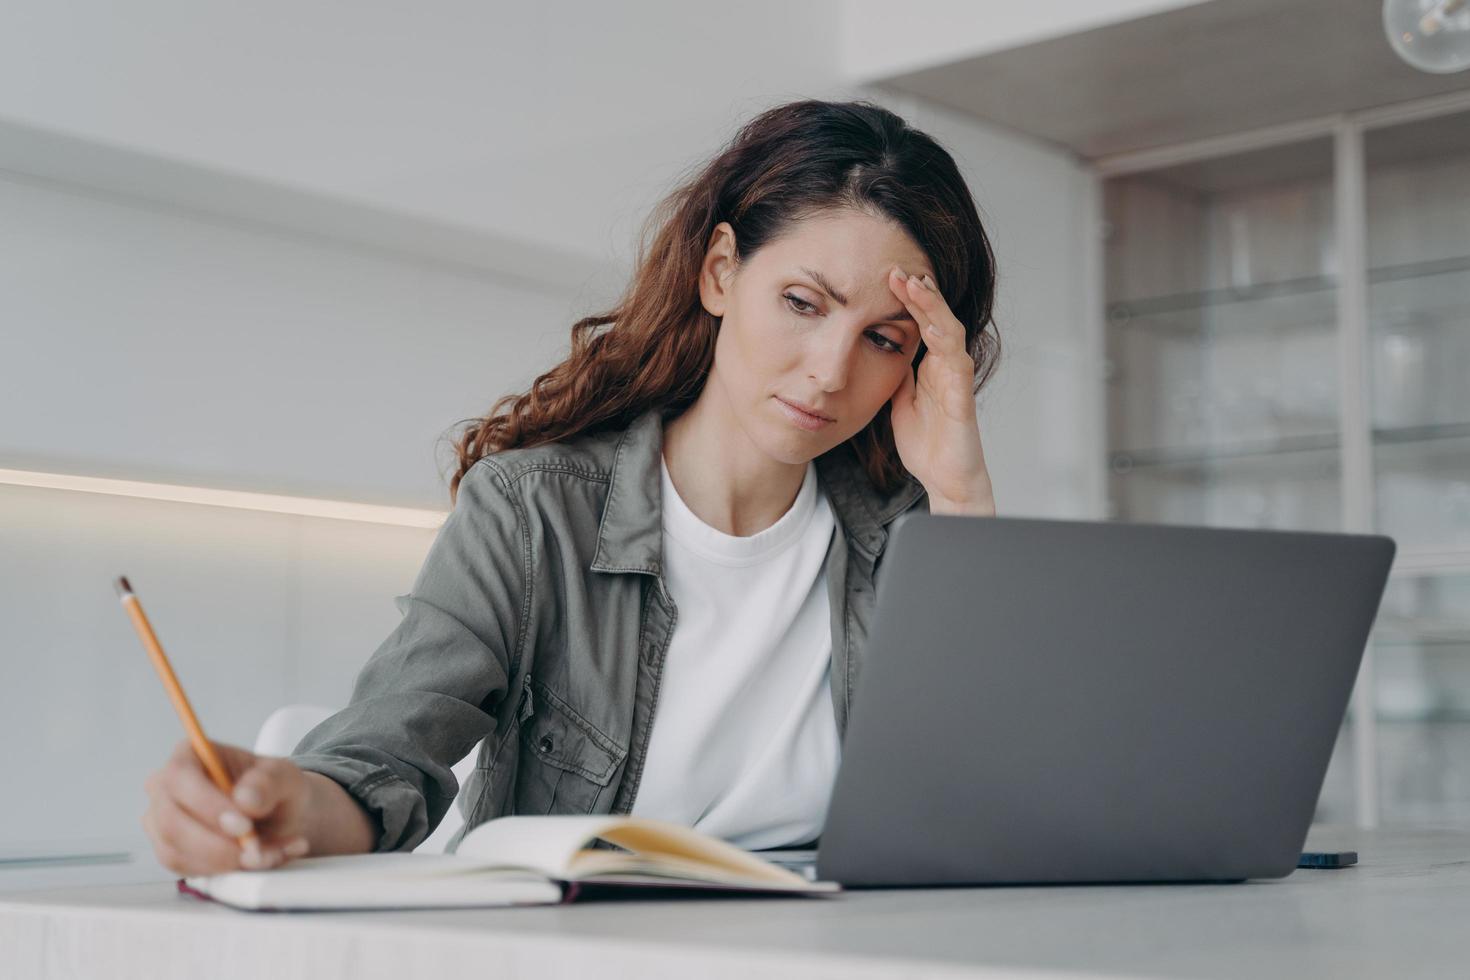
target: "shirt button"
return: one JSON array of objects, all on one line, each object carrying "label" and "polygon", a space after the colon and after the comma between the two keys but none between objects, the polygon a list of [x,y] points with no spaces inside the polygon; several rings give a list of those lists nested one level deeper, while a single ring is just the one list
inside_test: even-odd
[{"label": "shirt button", "polygon": [[538,746],[543,753],[550,753],[554,747],[554,741],[552,736],[548,734],[543,736],[539,741]]}]

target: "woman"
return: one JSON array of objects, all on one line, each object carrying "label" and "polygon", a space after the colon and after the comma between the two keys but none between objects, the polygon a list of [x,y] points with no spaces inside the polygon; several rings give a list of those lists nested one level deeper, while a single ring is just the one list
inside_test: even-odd
[{"label": "woman", "polygon": [[[233,801],[213,787],[185,741],[149,780],[145,824],[161,863],[181,874],[272,867],[299,855],[411,849],[431,834],[459,790],[450,766],[481,743],[476,769],[461,795],[466,828],[507,813],[624,812],[673,819],[750,848],[797,845],[820,836],[889,527],[904,512],[995,514],[973,399],[999,356],[990,321],[996,273],[991,247],[954,160],[930,138],[874,104],[801,101],[765,111],[652,215],[653,246],[615,309],[577,322],[566,360],[465,428],[450,489],[453,508],[401,609],[404,618],[360,672],[350,704],[309,733],[286,760],[220,746],[237,782]],[[241,849],[234,838],[254,828],[262,847]]]}]

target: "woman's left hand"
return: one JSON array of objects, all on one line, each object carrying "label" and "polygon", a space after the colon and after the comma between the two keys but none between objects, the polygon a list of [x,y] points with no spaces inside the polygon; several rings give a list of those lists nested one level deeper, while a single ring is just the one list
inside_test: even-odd
[{"label": "woman's left hand", "polygon": [[929,495],[930,512],[995,516],[992,488],[981,442],[973,389],[975,364],[965,347],[965,330],[929,278],[904,277],[897,267],[890,272],[889,286],[912,314],[928,349],[915,377],[911,368],[905,369],[901,386],[892,398],[891,419],[896,446],[904,466],[921,482]]}]

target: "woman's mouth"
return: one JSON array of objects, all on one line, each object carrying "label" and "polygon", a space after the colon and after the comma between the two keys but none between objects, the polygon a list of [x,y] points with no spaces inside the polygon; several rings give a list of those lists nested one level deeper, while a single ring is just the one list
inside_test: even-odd
[{"label": "woman's mouth", "polygon": [[807,409],[800,407],[777,396],[773,396],[781,410],[793,424],[807,431],[815,431],[833,423],[834,420]]}]

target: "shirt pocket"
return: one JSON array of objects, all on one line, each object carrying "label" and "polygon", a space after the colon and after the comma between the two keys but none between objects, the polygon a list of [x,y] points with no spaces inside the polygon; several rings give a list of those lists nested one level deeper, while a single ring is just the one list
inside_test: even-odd
[{"label": "shirt pocket", "polygon": [[528,676],[519,710],[520,759],[518,768],[515,812],[522,814],[592,813],[625,758],[627,750],[595,728],[562,699],[533,676]]}]

